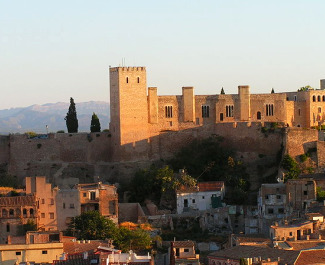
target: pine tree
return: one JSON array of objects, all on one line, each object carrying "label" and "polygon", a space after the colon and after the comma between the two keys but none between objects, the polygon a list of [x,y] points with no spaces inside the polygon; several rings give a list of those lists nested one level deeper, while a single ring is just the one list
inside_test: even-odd
[{"label": "pine tree", "polygon": [[274,88],[272,88],[271,93],[275,93],[274,90]]},{"label": "pine tree", "polygon": [[221,94],[225,94],[223,87],[222,87],[220,95]]},{"label": "pine tree", "polygon": [[90,130],[92,132],[99,132],[101,131],[101,127],[100,122],[98,116],[94,113],[93,113],[91,121]]},{"label": "pine tree", "polygon": [[65,118],[67,127],[68,133],[77,133],[78,131],[78,121],[77,116],[76,109],[74,101],[74,100],[71,96],[70,100],[70,104],[69,109]]}]

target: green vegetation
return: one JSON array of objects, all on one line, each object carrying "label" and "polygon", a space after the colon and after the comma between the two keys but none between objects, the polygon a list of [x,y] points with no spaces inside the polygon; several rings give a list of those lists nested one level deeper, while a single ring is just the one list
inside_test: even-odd
[{"label": "green vegetation", "polygon": [[297,179],[299,174],[300,174],[301,170],[300,170],[297,162],[288,154],[286,154],[283,158],[281,165],[283,169],[284,169],[287,171],[285,175],[285,180],[290,179]]},{"label": "green vegetation", "polygon": [[65,133],[65,131],[64,130],[61,130],[57,131],[57,133]]},{"label": "green vegetation", "polygon": [[77,133],[78,131],[78,121],[77,116],[76,109],[74,101],[74,100],[71,96],[70,100],[70,104],[69,109],[65,118],[66,122],[66,126],[67,126],[68,133]]},{"label": "green vegetation", "polygon": [[114,224],[112,220],[106,219],[103,215],[102,217],[98,211],[92,211],[88,212],[85,212],[80,215],[75,217],[69,227],[67,233],[78,237],[78,239],[94,240],[96,239],[101,240],[108,239],[112,239],[115,246],[125,252],[131,249],[138,250],[147,249],[151,247],[151,240],[150,236],[148,232],[140,228],[134,230],[130,230],[124,227],[119,228]]},{"label": "green vegetation", "polygon": [[325,199],[325,190],[318,186],[316,189],[317,195],[317,199],[319,202],[323,202]]},{"label": "green vegetation", "polygon": [[93,113],[91,121],[90,130],[92,132],[99,132],[101,131],[101,127],[100,122],[98,116],[94,113]]},{"label": "green vegetation", "polygon": [[18,177],[9,175],[6,173],[1,171],[0,174],[0,187],[8,187],[17,188],[19,187],[17,178]]},{"label": "green vegetation", "polygon": [[31,231],[37,231],[37,226],[35,222],[31,219],[28,219],[26,224],[20,225],[18,229],[18,234],[22,236],[27,234],[26,233],[26,232]]},{"label": "green vegetation", "polygon": [[221,95],[225,94],[223,86],[220,93]]},{"label": "green vegetation", "polygon": [[[173,192],[181,186],[192,187],[196,185],[196,180],[185,173],[183,174],[175,174],[173,170],[169,166],[165,166],[160,168],[153,166],[149,169],[143,170],[139,170],[131,181],[129,188],[130,194],[130,200],[138,202],[143,203],[145,199],[150,199],[157,203],[159,203],[162,196],[165,192],[173,191]],[[141,183],[141,185],[138,184]]]},{"label": "green vegetation", "polygon": [[308,85],[303,87],[302,87],[298,89],[298,92],[303,91],[313,90],[315,89]]},{"label": "green vegetation", "polygon": [[37,136],[37,134],[35,132],[31,131],[24,133],[26,134],[28,138],[33,138]]},{"label": "green vegetation", "polygon": [[275,93],[274,90],[274,88],[272,88],[271,92],[272,94]]}]

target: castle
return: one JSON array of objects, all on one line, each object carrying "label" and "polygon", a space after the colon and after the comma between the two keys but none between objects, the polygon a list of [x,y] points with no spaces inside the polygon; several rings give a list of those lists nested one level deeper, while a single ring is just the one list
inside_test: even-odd
[{"label": "castle", "polygon": [[122,145],[132,144],[156,136],[163,132],[170,131],[179,131],[223,123],[251,122],[274,122],[281,123],[288,127],[299,127],[308,128],[322,124],[325,118],[325,79],[320,80],[320,90],[312,90],[293,92],[262,94],[250,94],[250,86],[238,86],[238,94],[228,95],[224,94],[204,95],[194,95],[194,87],[182,87],[182,96],[158,96],[156,87],[146,87],[146,67],[115,67],[109,69],[110,77],[111,120],[110,130],[114,136],[114,145]]}]

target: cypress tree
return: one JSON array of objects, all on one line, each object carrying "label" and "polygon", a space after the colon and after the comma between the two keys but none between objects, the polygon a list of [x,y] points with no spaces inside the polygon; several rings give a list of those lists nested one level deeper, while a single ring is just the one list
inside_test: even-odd
[{"label": "cypress tree", "polygon": [[275,93],[274,90],[274,88],[272,88],[271,93]]},{"label": "cypress tree", "polygon": [[225,94],[223,87],[222,87],[220,95],[221,94]]},{"label": "cypress tree", "polygon": [[100,122],[98,116],[94,113],[93,112],[91,121],[90,130],[92,132],[99,132],[101,131],[101,127]]},{"label": "cypress tree", "polygon": [[78,131],[78,121],[77,116],[76,109],[74,101],[74,100],[71,96],[70,100],[70,104],[69,109],[65,118],[66,122],[66,126],[67,126],[68,133],[77,133]]}]

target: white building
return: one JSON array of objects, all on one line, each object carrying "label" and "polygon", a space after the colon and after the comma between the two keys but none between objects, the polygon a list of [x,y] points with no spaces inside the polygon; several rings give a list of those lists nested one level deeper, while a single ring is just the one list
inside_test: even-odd
[{"label": "white building", "polygon": [[198,183],[196,187],[194,188],[181,189],[176,191],[177,201],[177,213],[179,214],[193,210],[208,210],[214,208],[220,207],[223,199],[225,195],[225,189],[224,182],[220,181],[212,181],[210,182],[204,182]]}]

